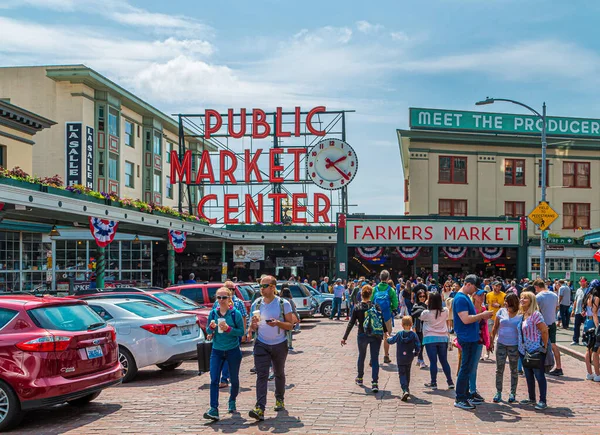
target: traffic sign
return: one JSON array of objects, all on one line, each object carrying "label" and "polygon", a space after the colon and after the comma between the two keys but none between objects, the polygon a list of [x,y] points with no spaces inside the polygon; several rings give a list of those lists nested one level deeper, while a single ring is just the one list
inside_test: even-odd
[{"label": "traffic sign", "polygon": [[528,216],[531,221],[538,225],[540,230],[546,230],[550,225],[553,222],[559,217],[558,213],[551,208],[547,202],[543,201],[538,204],[538,205]]}]

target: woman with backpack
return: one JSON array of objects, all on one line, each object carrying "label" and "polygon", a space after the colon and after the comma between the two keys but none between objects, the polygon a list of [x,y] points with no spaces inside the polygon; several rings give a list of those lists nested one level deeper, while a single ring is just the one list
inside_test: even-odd
[{"label": "woman with backpack", "polygon": [[354,325],[358,323],[358,330],[357,341],[359,354],[357,364],[357,375],[355,382],[359,385],[363,385],[364,367],[368,346],[370,351],[370,359],[372,370],[372,392],[377,394],[378,390],[379,361],[378,359],[382,341],[385,335],[389,334],[382,316],[377,307],[372,304],[371,299],[373,288],[369,285],[365,285],[362,289],[361,295],[362,299],[361,303],[356,306],[341,342],[342,347],[347,343],[347,339]]},{"label": "woman with backpack", "polygon": [[430,370],[431,382],[424,385],[429,388],[437,389],[437,361],[439,359],[446,378],[449,389],[454,389],[454,383],[452,379],[451,370],[447,357],[449,339],[447,323],[448,315],[448,309],[442,306],[442,295],[438,292],[431,292],[427,302],[427,309],[422,312],[420,319],[423,323],[423,343],[430,361]]},{"label": "woman with backpack", "polygon": [[[421,344],[423,343],[423,323],[420,318],[423,311],[427,309],[426,301],[427,297],[425,291],[419,290],[416,295],[416,301],[412,308],[411,312],[411,316],[413,320],[415,332],[417,335]],[[419,352],[417,356],[417,365],[422,369],[427,367],[424,361],[423,356],[424,346],[421,346]]]}]

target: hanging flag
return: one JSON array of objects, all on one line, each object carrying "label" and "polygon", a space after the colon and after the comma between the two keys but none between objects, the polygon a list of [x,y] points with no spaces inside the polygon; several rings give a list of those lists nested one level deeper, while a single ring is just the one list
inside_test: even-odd
[{"label": "hanging flag", "polygon": [[596,261],[600,262],[600,249],[597,251],[596,251],[593,257]]},{"label": "hanging flag", "polygon": [[503,255],[503,248],[499,247],[498,248],[492,247],[480,247],[479,250],[483,257],[488,260],[495,260],[499,258]]},{"label": "hanging flag", "polygon": [[379,257],[383,254],[384,250],[384,248],[380,247],[357,247],[356,250],[357,254],[362,258],[366,260],[371,260],[375,258]]},{"label": "hanging flag", "polygon": [[105,247],[110,244],[113,240],[116,234],[117,230],[118,222],[111,220],[98,218],[89,216],[90,229],[92,234],[96,242],[99,247]]},{"label": "hanging flag", "polygon": [[468,247],[442,247],[442,251],[444,252],[446,256],[453,260],[457,260],[462,258],[466,255]]},{"label": "hanging flag", "polygon": [[402,258],[405,260],[411,260],[415,259],[418,255],[421,249],[421,247],[410,247],[402,246],[400,247],[396,247],[396,251],[400,256]]},{"label": "hanging flag", "polygon": [[186,232],[173,230],[169,230],[168,235],[169,233],[169,238],[170,242],[174,249],[175,253],[182,253],[186,246]]}]

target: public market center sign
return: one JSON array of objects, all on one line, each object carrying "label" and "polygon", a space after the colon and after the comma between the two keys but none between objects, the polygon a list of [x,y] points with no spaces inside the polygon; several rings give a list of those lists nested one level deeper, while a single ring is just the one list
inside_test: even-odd
[{"label": "public market center sign", "polygon": [[[409,108],[410,124],[410,129],[447,130],[513,134],[540,134],[542,130],[542,120],[534,115],[526,115],[447,110],[439,109]],[[555,117],[547,116],[547,134],[556,136],[569,137],[595,138],[600,137],[600,119],[596,119],[561,117]]]}]

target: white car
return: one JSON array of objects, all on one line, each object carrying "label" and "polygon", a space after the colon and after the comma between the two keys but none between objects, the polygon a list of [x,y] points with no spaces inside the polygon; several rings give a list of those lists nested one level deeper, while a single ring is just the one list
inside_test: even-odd
[{"label": "white car", "polygon": [[123,383],[131,381],[137,374],[138,369],[156,364],[161,370],[173,370],[180,366],[183,361],[197,357],[197,344],[204,342],[205,338],[195,315],[179,313],[169,308],[146,301],[122,298],[124,299],[87,299],[88,305],[109,324],[115,328],[119,350],[119,359],[123,367]]}]

